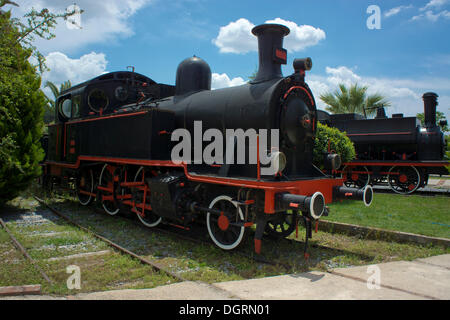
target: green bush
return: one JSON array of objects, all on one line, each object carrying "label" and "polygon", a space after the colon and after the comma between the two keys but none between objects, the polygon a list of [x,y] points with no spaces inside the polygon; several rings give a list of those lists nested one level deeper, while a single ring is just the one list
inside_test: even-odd
[{"label": "green bush", "polygon": [[39,142],[42,135],[44,107],[46,103],[46,99],[40,88],[41,80],[34,67],[27,62],[33,50],[25,49],[17,42],[18,36],[18,30],[11,20],[10,12],[0,11],[0,27],[2,34],[0,38],[0,205],[17,196],[19,192],[27,188],[31,180],[38,176],[41,171],[39,163],[43,158],[44,154]]},{"label": "green bush", "polygon": [[315,144],[313,152],[313,161],[314,165],[323,170],[324,154],[328,152],[328,146],[330,142],[330,151],[339,154],[341,157],[342,162],[348,162],[355,159],[355,151],[354,146],[350,139],[342,132],[335,128],[332,128],[318,122],[317,125]]}]

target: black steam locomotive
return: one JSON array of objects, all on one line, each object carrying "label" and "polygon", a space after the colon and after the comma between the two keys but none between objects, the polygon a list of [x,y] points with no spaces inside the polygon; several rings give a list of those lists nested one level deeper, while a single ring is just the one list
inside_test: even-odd
[{"label": "black steam locomotive", "polygon": [[[161,84],[134,72],[118,72],[108,73],[64,91],[57,99],[56,124],[49,126],[48,154],[44,166],[44,182],[51,183],[74,182],[80,203],[87,206],[96,198],[108,214],[114,215],[122,210],[131,209],[145,226],[154,227],[163,221],[188,230],[193,221],[206,218],[208,232],[213,242],[222,249],[231,250],[241,244],[248,228],[256,223],[255,250],[259,254],[263,233],[285,237],[294,231],[301,217],[307,227],[307,239],[311,237],[311,223],[328,214],[327,204],[339,198],[362,200],[369,206],[372,200],[372,190],[369,186],[362,190],[343,186],[343,181],[324,174],[312,164],[312,151],[317,123],[316,105],[311,91],[305,81],[305,71],[311,69],[311,59],[295,59],[293,75],[282,77],[281,65],[286,63],[286,50],[282,48],[283,37],[289,33],[289,29],[282,25],[266,24],[255,27],[252,31],[258,38],[260,66],[256,78],[249,83],[236,87],[211,90],[211,72],[207,63],[198,57],[187,58],[178,66],[175,86]],[[236,153],[229,160],[203,163],[193,147],[194,161],[172,161],[173,137],[179,128],[195,135],[198,120],[204,130],[213,129],[224,134],[228,129],[257,130],[279,130],[279,149],[270,142],[266,150],[271,166],[277,170],[271,174],[263,174],[264,165],[260,161],[259,135],[256,142],[248,135],[242,142],[235,136],[221,143],[228,143],[234,151],[244,142],[246,160],[256,153],[258,161],[239,163]],[[340,165],[340,157],[334,153],[323,157],[336,170]]]},{"label": "black steam locomotive", "polygon": [[[329,114],[324,111],[318,110],[319,121],[345,132],[354,144],[356,153],[356,160],[349,163],[345,163],[340,171],[345,179],[345,185],[362,188],[368,185],[385,184],[386,182],[393,191],[400,194],[410,194],[419,188],[427,185],[429,174],[448,174],[446,167],[449,163],[444,158],[446,145],[444,135],[440,128],[436,123],[437,94],[429,92],[423,95],[425,122],[423,128],[416,117],[405,117],[401,114],[393,114],[392,118],[388,118],[383,107],[377,109],[377,116],[373,119],[366,119],[358,114]],[[446,125],[446,121],[441,121],[440,125]]]}]

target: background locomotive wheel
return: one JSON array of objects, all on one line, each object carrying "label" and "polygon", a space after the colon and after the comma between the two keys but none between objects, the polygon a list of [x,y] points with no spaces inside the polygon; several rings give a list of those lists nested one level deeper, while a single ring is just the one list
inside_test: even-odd
[{"label": "background locomotive wheel", "polygon": [[[207,215],[207,226],[208,232],[213,242],[220,248],[224,250],[231,250],[239,246],[243,241],[246,229],[243,225],[244,219],[242,211],[237,204],[233,203],[231,197],[223,195],[221,195],[212,200],[209,207],[223,212],[220,214],[208,212]],[[242,226],[232,225],[236,222],[241,222]]]},{"label": "background locomotive wheel", "polygon": [[[110,215],[116,215],[120,210],[116,202],[115,191],[114,173],[116,168],[108,164],[105,164],[101,172],[99,180],[99,185],[100,187],[112,189],[112,192],[105,191],[100,189],[100,200],[102,201],[102,205],[106,213]],[[112,196],[112,200],[102,200],[102,195],[108,196]]]},{"label": "background locomotive wheel", "polygon": [[362,189],[368,185],[370,181],[370,175],[369,171],[366,166],[357,166],[353,167],[345,166],[342,171],[342,174],[345,179],[345,180],[344,184],[348,187],[354,187]]},{"label": "background locomotive wheel", "polygon": [[[77,196],[80,204],[84,206],[86,206],[90,204],[94,199],[92,195],[94,191],[94,177],[93,172],[90,168],[90,170],[82,170],[79,176],[78,178],[77,176],[76,182]],[[82,193],[86,192],[91,194]]]},{"label": "background locomotive wheel", "polygon": [[284,238],[288,236],[296,229],[297,219],[297,213],[291,213],[284,212],[280,213],[276,213],[274,219],[269,221],[266,226],[266,231],[269,236],[280,238]]},{"label": "background locomotive wheel", "polygon": [[[135,206],[136,214],[139,219],[145,226],[150,227],[155,227],[161,223],[163,217],[157,216],[153,211],[145,210],[142,217],[142,209]],[[135,204],[142,204],[144,197],[144,191],[134,187],[133,197]],[[144,181],[145,185],[144,176],[144,167],[141,166],[135,175],[134,182]],[[150,198],[151,196],[149,190],[147,191],[145,204],[150,204]]]},{"label": "background locomotive wheel", "polygon": [[420,175],[417,169],[413,166],[405,167],[401,167],[393,166],[389,171],[387,178],[390,188],[395,192],[401,194],[409,194],[415,191],[420,185]]}]

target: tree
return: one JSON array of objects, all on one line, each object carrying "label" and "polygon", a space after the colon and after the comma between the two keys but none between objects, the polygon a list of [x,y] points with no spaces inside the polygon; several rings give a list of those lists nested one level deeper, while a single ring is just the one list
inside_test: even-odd
[{"label": "tree", "polygon": [[[444,113],[439,111],[436,111],[436,125],[440,126],[439,125],[440,120],[446,120],[446,117]],[[424,113],[417,113],[416,116],[420,121],[422,126],[424,126],[425,122],[425,118]],[[443,132],[448,132],[450,131],[448,125],[445,125],[441,127]]]},{"label": "tree", "polygon": [[386,107],[391,105],[391,103],[387,101],[385,97],[380,94],[367,95],[368,86],[363,86],[361,87],[356,84],[352,85],[348,89],[344,84],[340,84],[339,89],[333,93],[329,92],[320,96],[320,99],[327,104],[326,110],[332,113],[356,113],[368,116],[376,114],[376,107]]},{"label": "tree", "polygon": [[[44,66],[44,61],[43,57],[32,44],[32,38],[36,36],[48,39],[54,36],[50,30],[56,24],[56,19],[62,17],[67,18],[71,14],[52,14],[46,8],[39,12],[33,10],[25,15],[26,23],[11,18],[11,12],[2,10],[5,5],[17,5],[9,1],[0,0],[0,120],[0,205],[13,198],[21,191],[27,188],[31,180],[39,176],[41,171],[39,163],[45,155],[39,142],[43,131],[43,122],[42,118],[47,100],[44,94],[40,89],[41,79],[37,69],[42,70]],[[38,60],[39,66],[32,66],[28,60],[33,54]]]},{"label": "tree", "polygon": [[61,92],[68,89],[72,86],[70,80],[68,80],[61,84],[59,90],[58,88],[53,82],[47,81],[46,82],[44,86],[45,87],[49,88],[51,90],[54,97],[54,100],[48,97],[46,97],[47,99],[47,103],[45,107],[44,122],[47,124],[53,121],[54,121],[55,109],[55,105],[57,97],[59,96]]}]

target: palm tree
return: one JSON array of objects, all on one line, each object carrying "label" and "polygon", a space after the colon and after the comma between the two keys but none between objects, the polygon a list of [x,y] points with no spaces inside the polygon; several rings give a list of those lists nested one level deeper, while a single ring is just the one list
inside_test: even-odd
[{"label": "palm tree", "polygon": [[54,96],[54,100],[50,98],[47,97],[47,104],[45,110],[44,118],[44,122],[47,124],[53,121],[54,121],[55,107],[55,103],[57,98],[63,91],[68,89],[72,86],[70,80],[68,80],[61,84],[59,90],[58,88],[53,82],[47,81],[46,82],[44,86],[45,87],[49,88],[52,92]]},{"label": "palm tree", "polygon": [[357,84],[351,85],[349,89],[343,84],[339,84],[339,90],[337,90],[333,93],[329,92],[320,96],[322,101],[327,104],[326,110],[332,113],[356,113],[368,116],[376,114],[376,108],[390,106],[391,104],[385,97],[380,94],[367,95],[366,92],[368,88],[366,85],[361,87]]}]

